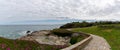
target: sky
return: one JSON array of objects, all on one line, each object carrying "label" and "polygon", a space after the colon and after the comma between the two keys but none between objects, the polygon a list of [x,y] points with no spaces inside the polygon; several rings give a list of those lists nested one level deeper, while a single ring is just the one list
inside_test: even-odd
[{"label": "sky", "polygon": [[83,21],[81,20],[97,21],[120,21],[120,0],[0,0],[0,24],[38,24],[42,23],[40,24],[59,23],[65,23],[73,21],[79,21],[77,20]]}]

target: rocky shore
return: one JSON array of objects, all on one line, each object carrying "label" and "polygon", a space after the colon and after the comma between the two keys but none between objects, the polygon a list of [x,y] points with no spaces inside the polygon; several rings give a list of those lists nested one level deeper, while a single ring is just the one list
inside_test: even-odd
[{"label": "rocky shore", "polygon": [[[27,35],[20,38],[18,38],[18,40],[22,40],[35,41],[41,44],[55,45],[70,45],[69,41],[70,43],[70,37],[68,36],[63,37],[55,35],[50,32],[50,30],[42,30],[40,31],[35,31],[29,34],[27,34]],[[30,31],[26,32],[29,33],[29,32]]]}]

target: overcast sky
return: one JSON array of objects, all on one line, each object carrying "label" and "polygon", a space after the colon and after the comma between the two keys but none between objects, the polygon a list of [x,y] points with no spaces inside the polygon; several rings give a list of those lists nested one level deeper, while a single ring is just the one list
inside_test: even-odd
[{"label": "overcast sky", "polygon": [[115,20],[119,20],[120,22],[120,0],[0,0],[0,24],[6,24],[10,23],[8,24],[23,22],[23,24],[25,20],[25,22],[28,21],[40,21],[49,20],[47,21],[52,20],[59,20],[60,23],[60,20],[76,19],[83,20],[110,20],[114,21]]}]

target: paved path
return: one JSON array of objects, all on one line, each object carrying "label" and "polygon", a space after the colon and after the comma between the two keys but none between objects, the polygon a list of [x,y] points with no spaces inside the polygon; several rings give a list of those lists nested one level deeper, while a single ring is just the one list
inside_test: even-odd
[{"label": "paved path", "polygon": [[92,36],[93,38],[86,47],[81,50],[110,50],[111,47],[109,45],[105,39],[99,36],[93,35]]}]

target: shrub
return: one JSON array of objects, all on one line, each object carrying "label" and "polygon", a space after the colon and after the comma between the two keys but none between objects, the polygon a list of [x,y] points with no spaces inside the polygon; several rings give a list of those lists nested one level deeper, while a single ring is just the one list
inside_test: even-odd
[{"label": "shrub", "polygon": [[75,44],[77,41],[78,37],[71,37],[70,43],[73,44]]},{"label": "shrub", "polygon": [[102,25],[115,24],[120,24],[120,22],[114,21],[116,22],[112,21],[102,21],[90,22],[82,21],[84,22],[76,22],[68,23],[60,27],[61,28],[75,28],[88,27],[93,26]]},{"label": "shrub", "polygon": [[79,23],[81,22],[76,22],[68,23],[60,27],[61,28],[77,28],[84,27],[88,27],[93,25],[94,24],[90,23],[83,21],[84,22]]},{"label": "shrub", "polygon": [[74,44],[84,39],[82,36],[73,36],[75,37],[71,37],[70,43],[73,44]]},{"label": "shrub", "polygon": [[97,27],[105,29],[109,29],[114,28],[116,27],[112,25],[101,25],[97,26]]},{"label": "shrub", "polygon": [[56,35],[64,37],[65,36],[71,36],[73,34],[71,33],[75,33],[74,32],[66,30],[67,29],[54,29],[50,31],[52,32],[52,33]]}]

